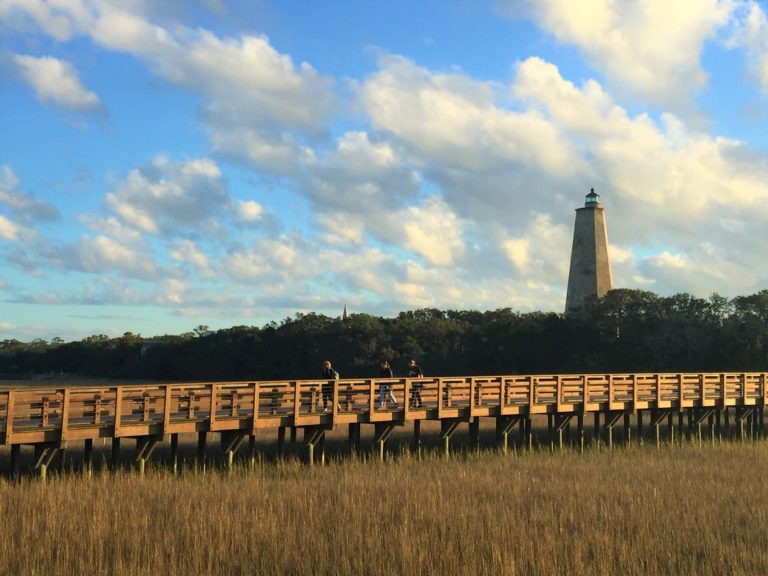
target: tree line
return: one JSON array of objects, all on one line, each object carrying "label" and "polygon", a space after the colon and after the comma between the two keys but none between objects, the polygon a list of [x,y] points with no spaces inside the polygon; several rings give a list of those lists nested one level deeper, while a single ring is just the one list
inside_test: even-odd
[{"label": "tree line", "polygon": [[402,312],[392,319],[356,313],[344,320],[314,313],[301,314],[259,327],[242,325],[211,332],[205,325],[185,334],[145,338],[129,332],[115,339],[99,334],[74,342],[36,340],[26,343],[15,340],[0,341],[0,374],[12,376],[52,373],[92,377],[167,380],[257,380],[318,378],[323,360],[330,359],[342,377],[376,377],[380,359],[390,360],[396,375],[405,375],[408,360],[415,357],[427,375],[472,375],[620,372],[768,371],[768,290],[731,299],[714,294],[705,300],[686,293],[663,297],[644,290],[614,289],[602,298],[590,301],[577,313],[567,315],[541,312],[522,313],[506,308],[486,312],[428,309]]}]

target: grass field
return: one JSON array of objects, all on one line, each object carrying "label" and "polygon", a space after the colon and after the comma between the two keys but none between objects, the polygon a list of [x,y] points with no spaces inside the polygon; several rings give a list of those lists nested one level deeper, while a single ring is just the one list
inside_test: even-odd
[{"label": "grass field", "polygon": [[186,467],[178,477],[159,465],[142,478],[132,471],[99,471],[91,478],[75,473],[52,476],[46,484],[26,476],[19,485],[0,479],[0,509],[4,534],[0,541],[0,573],[13,574],[511,574],[765,574],[768,563],[768,442],[751,444],[726,443],[700,448],[693,445],[589,450],[585,454],[536,452],[506,457],[494,452],[462,452],[447,460],[431,452],[421,460],[406,451],[384,463],[364,458],[333,460],[327,466],[310,468],[295,461],[258,463],[252,470],[244,462],[229,475],[209,468],[205,474]]}]

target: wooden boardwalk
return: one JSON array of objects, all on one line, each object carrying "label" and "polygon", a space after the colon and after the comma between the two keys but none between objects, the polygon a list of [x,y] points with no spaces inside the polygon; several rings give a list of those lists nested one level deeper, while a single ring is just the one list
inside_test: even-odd
[{"label": "wooden boardwalk", "polygon": [[[205,455],[207,434],[218,433],[228,465],[247,438],[253,451],[255,433],[265,429],[275,430],[278,453],[282,452],[287,429],[295,441],[296,431],[303,428],[303,443],[309,463],[324,456],[325,431],[344,425],[348,426],[350,446],[359,448],[361,424],[374,425],[374,443],[383,458],[386,441],[396,426],[413,425],[414,444],[420,443],[420,424],[425,420],[439,421],[445,450],[449,449],[451,435],[461,423],[469,424],[470,437],[478,437],[480,418],[495,418],[499,446],[506,451],[509,434],[519,425],[522,445],[531,445],[531,418],[546,414],[550,443],[562,445],[563,435],[574,427],[583,448],[585,418],[590,413],[594,419],[593,433],[602,433],[610,446],[614,426],[621,423],[626,438],[631,434],[631,416],[642,434],[644,414],[648,425],[655,427],[657,442],[664,421],[673,435],[673,418],[676,413],[678,431],[701,432],[701,425],[720,426],[720,415],[733,416],[743,435],[764,430],[764,411],[768,394],[768,373],[641,373],[629,374],[531,375],[380,379],[360,379],[152,384],[97,387],[34,387],[0,391],[0,445],[11,445],[11,470],[17,475],[21,445],[35,446],[34,468],[44,474],[55,454],[70,442],[83,441],[85,465],[89,467],[94,439],[112,439],[112,457],[118,458],[121,439],[136,440],[136,459],[141,471],[158,443],[170,440],[174,463],[178,453],[178,434],[198,433],[198,455]],[[385,386],[391,387],[398,404],[379,402]],[[411,402],[417,390],[422,403]]]}]

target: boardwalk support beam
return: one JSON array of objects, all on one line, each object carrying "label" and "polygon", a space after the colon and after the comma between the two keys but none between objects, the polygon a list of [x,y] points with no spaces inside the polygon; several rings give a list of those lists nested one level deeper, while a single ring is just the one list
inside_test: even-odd
[{"label": "boardwalk support beam", "polygon": [[38,470],[40,478],[44,483],[47,478],[47,471],[53,459],[62,447],[59,443],[44,443],[35,445],[35,461],[32,469]]},{"label": "boardwalk support beam", "polygon": [[[324,465],[325,461],[324,444],[326,429],[324,426],[312,426],[304,428],[304,442],[307,452],[307,463],[311,466],[313,466],[316,459],[319,459],[321,465]],[[318,450],[319,454],[316,454],[316,447]]]},{"label": "boardwalk support beam", "polygon": [[361,423],[350,423],[348,429],[348,445],[350,454],[358,453],[360,449],[361,435]]},{"label": "boardwalk support beam", "polygon": [[375,423],[375,432],[374,443],[377,449],[378,449],[379,459],[383,462],[385,458],[385,446],[388,439],[394,429],[395,424],[386,422]]},{"label": "boardwalk support beam", "polygon": [[246,438],[249,434],[243,431],[228,431],[221,433],[221,449],[224,456],[225,464],[227,471],[231,473],[233,467],[235,455]]},{"label": "boardwalk support beam", "polygon": [[441,423],[441,430],[440,437],[443,444],[444,455],[447,457],[450,453],[450,439],[458,427],[461,421],[459,420],[443,420]]},{"label": "boardwalk support beam", "polygon": [[160,436],[150,436],[137,438],[136,453],[135,461],[138,463],[139,473],[143,477],[145,469],[145,463],[150,459],[153,452],[159,442],[162,441],[162,435]]},{"label": "boardwalk support beam", "polygon": [[93,438],[89,438],[84,440],[83,463],[84,471],[87,476],[91,476],[92,472],[93,464]]},{"label": "boardwalk support beam", "polygon": [[496,419],[496,434],[497,442],[503,454],[507,454],[508,450],[508,443],[509,435],[513,429],[521,420],[521,416],[501,416]]},{"label": "boardwalk support beam", "polygon": [[608,412],[605,416],[605,426],[607,433],[607,441],[608,449],[612,451],[613,445],[613,428],[623,416],[625,414],[622,412]]},{"label": "boardwalk support beam", "polygon": [[422,445],[421,442],[421,420],[413,420],[413,448],[416,453],[418,458],[422,457],[421,456]]},{"label": "boardwalk support beam", "polygon": [[474,450],[479,450],[480,446],[480,417],[474,417],[470,418],[469,425],[469,434],[470,444]]}]

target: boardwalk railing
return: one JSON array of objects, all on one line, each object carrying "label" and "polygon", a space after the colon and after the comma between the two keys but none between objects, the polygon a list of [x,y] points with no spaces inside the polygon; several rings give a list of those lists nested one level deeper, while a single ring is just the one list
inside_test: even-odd
[{"label": "boardwalk railing", "polygon": [[[0,393],[0,445],[39,444],[103,438],[133,438],[195,432],[239,432],[252,435],[261,429],[294,427],[332,427],[338,424],[393,423],[422,420],[463,420],[486,417],[581,414],[595,412],[632,412],[640,410],[683,410],[691,408],[764,407],[768,396],[768,373],[640,373],[628,374],[534,375],[451,377],[410,379],[362,379],[195,383],[181,384],[11,389]],[[384,387],[390,387],[398,403],[380,402]],[[410,402],[416,390],[421,404]]]}]

